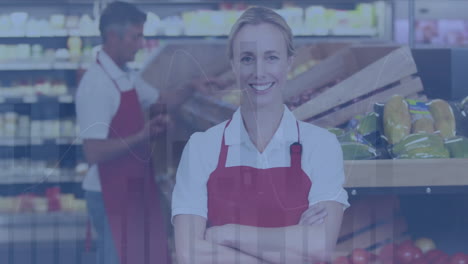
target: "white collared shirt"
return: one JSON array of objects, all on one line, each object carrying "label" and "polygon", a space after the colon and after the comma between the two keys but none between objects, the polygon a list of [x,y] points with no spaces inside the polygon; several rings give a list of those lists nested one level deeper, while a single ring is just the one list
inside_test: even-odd
[{"label": "white collared shirt", "polygon": [[[118,89],[123,92],[135,88],[141,104],[144,109],[156,102],[159,96],[158,90],[148,84],[135,72],[126,72],[119,68],[109,56],[104,51],[100,51],[97,56],[102,65],[106,70],[109,75],[106,74],[101,66],[96,62],[92,64],[82,78],[76,93],[76,107],[77,119],[80,130],[79,137],[83,139],[106,139],[109,131],[109,126],[120,105],[120,94],[111,78],[118,84]],[[90,191],[101,191],[98,169],[96,165],[92,165],[89,170],[83,182],[83,189]]]},{"label": "white collared shirt", "polygon": [[[197,215],[207,218],[207,182],[211,173],[216,169],[220,152],[223,132],[227,121],[209,129],[205,132],[194,133],[185,147],[177,170],[176,183],[172,197],[172,217],[179,214],[188,214]],[[308,198],[310,206],[321,201],[336,201],[343,204],[345,209],[349,206],[347,193],[343,187],[345,179],[344,175],[343,160],[341,147],[335,135],[322,128],[303,122],[299,121],[300,137],[303,146],[302,159],[302,169],[311,178],[312,184]],[[248,166],[261,169],[276,167],[290,167],[290,145],[298,140],[296,119],[291,111],[285,106],[283,116],[278,128],[265,150],[261,154],[251,141],[242,121],[240,109],[235,112],[225,132],[225,142],[228,148],[226,167],[239,166]]]}]

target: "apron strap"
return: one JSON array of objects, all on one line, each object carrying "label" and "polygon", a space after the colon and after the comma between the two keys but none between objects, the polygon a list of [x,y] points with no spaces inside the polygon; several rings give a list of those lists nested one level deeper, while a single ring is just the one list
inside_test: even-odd
[{"label": "apron strap", "polygon": [[300,142],[300,133],[299,124],[297,120],[296,122],[298,134],[298,141],[290,145],[291,167],[298,169],[302,169],[301,159],[302,155],[302,145]]},{"label": "apron strap", "polygon": [[230,118],[226,124],[226,125],[223,132],[221,147],[220,153],[218,161],[217,168],[221,168],[221,167],[225,166],[227,158],[227,154],[228,148],[225,144],[225,131],[228,125],[230,124],[231,120]]},{"label": "apron strap", "polygon": [[121,93],[121,90],[119,88],[118,83],[114,80],[110,74],[105,68],[99,59],[99,54],[101,53],[98,53],[96,57],[96,61],[98,65],[102,68],[104,72],[111,80],[114,84],[114,88],[120,93]]}]

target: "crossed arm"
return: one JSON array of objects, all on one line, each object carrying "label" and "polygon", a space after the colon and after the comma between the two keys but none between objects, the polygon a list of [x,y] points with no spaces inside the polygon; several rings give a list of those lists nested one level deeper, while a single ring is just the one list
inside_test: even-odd
[{"label": "crossed arm", "polygon": [[[202,217],[193,215],[178,215],[174,218],[177,259],[179,263],[302,263],[311,263],[329,260],[335,247],[341,224],[343,212],[343,207],[340,203],[333,201],[320,202],[319,207],[322,207],[324,212],[317,213],[317,207],[311,207],[304,213],[300,223],[292,226],[276,228],[264,228],[231,224],[206,229],[206,219]],[[323,222],[310,220],[325,214]]]}]

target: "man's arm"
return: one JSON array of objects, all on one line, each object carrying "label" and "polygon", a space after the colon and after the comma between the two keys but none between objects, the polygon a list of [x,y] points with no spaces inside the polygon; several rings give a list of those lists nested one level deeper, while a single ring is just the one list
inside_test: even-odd
[{"label": "man's arm", "polygon": [[265,263],[257,258],[228,247],[213,243],[206,240],[205,241],[206,219],[200,216],[192,215],[178,215],[174,217],[175,241],[177,262],[180,264],[194,263],[213,264],[235,264]]},{"label": "man's arm", "polygon": [[[103,139],[84,139],[83,148],[86,159],[89,164],[95,164],[117,158],[132,151],[141,144],[148,144],[151,137],[159,134],[165,130],[165,121],[164,117],[159,115],[147,122],[142,130],[135,134],[125,138]],[[110,131],[113,128],[109,128]]]},{"label": "man's arm", "polygon": [[214,243],[234,248],[250,255],[255,256],[272,263],[312,263],[320,261],[329,261],[335,248],[341,224],[343,213],[343,205],[334,201],[322,202],[327,212],[327,216],[322,224],[310,225],[297,225],[280,228],[261,228],[248,226],[234,225],[227,225],[208,229],[206,239]]},{"label": "man's arm", "polygon": [[203,94],[211,94],[221,89],[221,87],[225,87],[226,84],[217,78],[210,76],[201,76],[203,77],[196,78],[181,87],[176,89],[164,90],[160,92],[160,96],[158,100],[159,104],[167,105],[168,110],[170,111],[174,109],[187,100],[195,91],[199,92]]}]

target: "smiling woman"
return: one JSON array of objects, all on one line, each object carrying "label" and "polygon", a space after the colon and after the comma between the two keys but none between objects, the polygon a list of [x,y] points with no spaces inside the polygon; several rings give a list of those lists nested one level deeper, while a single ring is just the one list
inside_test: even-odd
[{"label": "smiling woman", "polygon": [[172,213],[175,230],[177,258],[180,263],[311,263],[329,259],[335,247],[344,209],[349,206],[346,192],[342,186],[344,182],[343,163],[341,149],[335,136],[323,129],[297,120],[283,103],[282,90],[286,88],[287,74],[292,63],[294,53],[291,30],[282,17],[268,8],[254,7],[246,10],[233,27],[229,39],[229,55],[238,86],[242,93],[241,105],[230,120],[213,127],[205,132],[192,135],[184,150],[177,173],[177,180],[173,195]]}]

